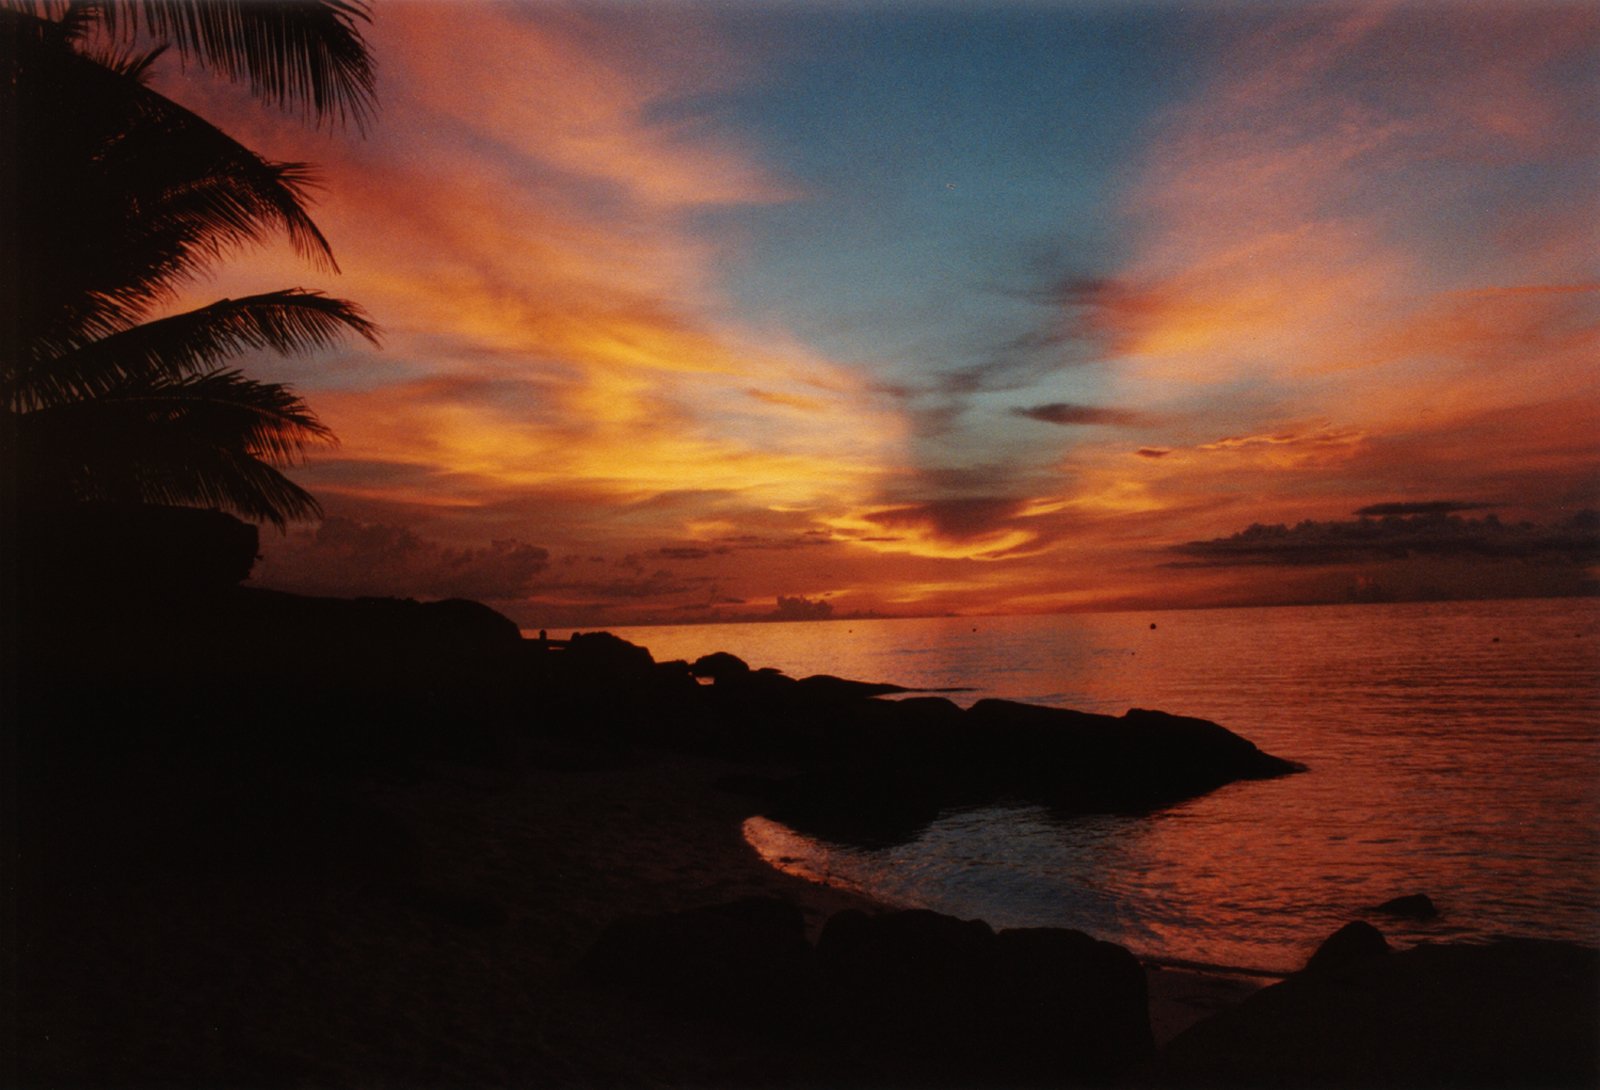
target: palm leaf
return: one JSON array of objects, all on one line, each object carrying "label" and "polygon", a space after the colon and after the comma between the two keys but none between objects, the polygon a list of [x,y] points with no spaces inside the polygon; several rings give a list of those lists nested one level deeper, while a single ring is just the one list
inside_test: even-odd
[{"label": "palm leaf", "polygon": [[[376,330],[355,305],[299,289],[229,300],[139,326],[146,315],[217,258],[282,231],[305,258],[336,270],[330,248],[305,209],[315,179],[306,165],[267,161],[144,84],[159,49],[140,51],[146,37],[168,38],[182,57],[198,59],[280,105],[300,104],[308,115],[367,121],[373,100],[372,66],[357,24],[368,20],[364,0],[81,0],[0,0],[0,108],[11,169],[0,169],[0,420],[0,484],[48,498],[211,506],[277,524],[318,513],[317,501],[278,470],[334,437],[291,390],[216,367],[252,349],[294,353],[324,348],[351,331],[373,341]],[[110,35],[91,46],[97,21]]]},{"label": "palm leaf", "polygon": [[97,0],[80,6],[94,10],[113,37],[128,40],[143,32],[151,38],[170,42],[184,58],[197,60],[231,79],[247,81],[253,93],[283,108],[299,105],[305,118],[349,120],[364,131],[375,108],[375,71],[360,25],[371,21],[367,3],[354,0]]},{"label": "palm leaf", "polygon": [[129,383],[95,399],[67,403],[14,417],[17,472],[27,490],[54,496],[70,495],[79,500],[160,503],[221,508],[283,527],[288,520],[317,515],[316,500],[275,468],[297,462],[309,447],[334,443],[332,435],[297,395],[283,385],[254,382],[233,371],[219,371],[178,380]]},{"label": "palm leaf", "polygon": [[204,120],[120,73],[75,53],[50,22],[0,8],[0,29],[9,48],[0,52],[0,108],[13,135],[11,150],[26,169],[0,172],[0,196],[13,214],[1,218],[6,269],[28,273],[7,286],[15,303],[0,316],[8,344],[31,346],[35,358],[51,356],[129,325],[205,267],[229,251],[283,231],[301,254],[326,268],[335,268],[330,248],[305,208],[314,179],[303,164],[271,162],[253,153]]},{"label": "palm leaf", "polygon": [[293,289],[234,299],[224,299],[201,308],[123,330],[49,360],[34,363],[11,381],[0,382],[0,393],[13,408],[26,411],[105,394],[129,383],[179,377],[213,369],[236,354],[252,350],[268,350],[284,355],[305,354],[334,345],[351,331],[377,344],[376,328],[357,305],[312,291]]}]

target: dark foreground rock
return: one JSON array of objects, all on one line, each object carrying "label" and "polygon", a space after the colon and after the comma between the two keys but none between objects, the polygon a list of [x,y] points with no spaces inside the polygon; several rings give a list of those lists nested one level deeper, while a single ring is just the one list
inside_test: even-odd
[{"label": "dark foreground rock", "polygon": [[1325,972],[1345,969],[1370,959],[1389,954],[1391,948],[1380,931],[1364,921],[1355,921],[1342,927],[1321,944],[1305,966],[1304,972]]},{"label": "dark foreground rock", "polygon": [[840,913],[830,920],[818,943],[818,964],[834,1017],[837,1045],[863,1078],[979,1084],[1104,1080],[1125,1071],[1152,1051],[1145,971],[1127,950],[1074,931],[1048,928],[993,931],[983,921],[962,921],[923,909],[871,916],[858,912]]},{"label": "dark foreground rock", "polygon": [[1373,912],[1398,918],[1422,921],[1434,919],[1439,916],[1439,911],[1432,899],[1425,894],[1418,893],[1396,897],[1372,907]]},{"label": "dark foreground rock", "polygon": [[1145,811],[1202,794],[1230,782],[1289,774],[1303,767],[1264,753],[1245,739],[1209,721],[1137,709],[1118,717],[984,699],[965,711],[945,699],[925,698],[886,703],[860,701],[835,707],[826,720],[831,729],[828,749],[816,753],[805,774],[790,781],[770,801],[766,815],[811,834],[871,848],[910,840],[943,809],[1008,800],[1044,804],[1063,814]]},{"label": "dark foreground rock", "polygon": [[1170,1043],[1147,1082],[1156,1086],[1191,1087],[1590,1087],[1600,1084],[1596,1029],[1600,1024],[1600,951],[1568,943],[1533,940],[1508,940],[1486,945],[1423,945],[1402,952],[1357,958],[1338,965],[1296,975],[1191,1028]]},{"label": "dark foreground rock", "polygon": [[872,915],[855,910],[838,913],[825,925],[814,951],[806,941],[798,911],[770,897],[619,920],[610,925],[583,959],[581,969],[590,980],[673,1013],[738,1025],[762,1034],[789,1055],[790,1076],[818,1085],[1020,1085],[1104,1083],[1149,1057],[1153,1047],[1144,970],[1126,949],[1068,929],[993,930],[986,923],[917,910]]}]

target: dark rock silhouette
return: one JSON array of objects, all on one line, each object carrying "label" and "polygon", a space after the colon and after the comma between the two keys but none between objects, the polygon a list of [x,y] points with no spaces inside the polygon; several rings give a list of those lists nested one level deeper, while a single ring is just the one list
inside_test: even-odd
[{"label": "dark rock silhouette", "polygon": [[799,680],[802,697],[809,703],[835,703],[876,696],[903,693],[906,689],[895,684],[865,682],[843,679],[830,675],[812,675]]},{"label": "dark rock silhouette", "polygon": [[1600,1083],[1600,1056],[1595,1047],[1595,1027],[1600,1024],[1600,951],[1567,943],[1535,940],[1507,940],[1486,945],[1425,945],[1346,965],[1341,972],[1302,972],[1187,1030],[1170,1043],[1144,1082],[1156,1086],[1235,1087],[1579,1087]]},{"label": "dark rock silhouette", "polygon": [[750,667],[745,661],[730,653],[718,651],[700,657],[691,666],[691,671],[696,677],[709,678],[718,683],[728,680],[744,679],[750,672]]},{"label": "dark rock silhouette", "polygon": [[607,632],[574,633],[567,643],[565,667],[606,676],[633,677],[648,672],[653,665],[653,660],[647,650]]},{"label": "dark rock silhouette", "polygon": [[1439,914],[1439,910],[1432,900],[1425,894],[1418,893],[1394,898],[1373,907],[1370,911],[1396,917],[1420,921],[1435,919]]},{"label": "dark rock silhouette", "polygon": [[584,980],[680,1017],[744,1023],[788,1052],[789,1075],[806,1085],[1030,1085],[1110,1079],[1148,1058],[1153,1051],[1144,970],[1126,949],[1060,928],[993,932],[987,925],[919,909],[873,915],[854,910],[837,913],[825,925],[815,950],[806,942],[801,914],[792,904],[772,898],[749,898],[685,911],[624,917],[609,924],[579,963]]},{"label": "dark rock silhouette", "polygon": [[1354,921],[1343,926],[1320,945],[1304,967],[1304,972],[1324,972],[1337,971],[1389,953],[1391,948],[1380,931],[1364,921]]},{"label": "dark rock silhouette", "polygon": [[773,800],[767,815],[815,835],[868,847],[897,843],[914,836],[944,808],[1021,798],[1045,804],[1065,813],[1138,812],[1198,795],[1234,780],[1282,775],[1301,767],[1263,753],[1244,739],[1208,721],[1134,709],[1121,718],[983,699],[966,711],[938,697],[890,702],[864,701],[853,707],[835,708],[811,752],[813,766]]},{"label": "dark rock silhouette", "polygon": [[1040,929],[994,932],[982,921],[963,921],[923,909],[872,916],[851,910],[831,917],[818,942],[817,960],[838,1054],[862,1079],[965,1084],[1031,1083],[1112,1077],[1147,1056],[1152,1049],[1144,970],[1125,949],[1070,930]]},{"label": "dark rock silhouette", "polygon": [[997,935],[999,970],[996,991],[988,998],[997,1030],[997,1044],[1012,1054],[1025,1075],[1044,1081],[1066,1074],[1101,1079],[1114,1076],[1153,1051],[1146,972],[1127,948],[1073,930],[1057,928],[1002,929]]}]

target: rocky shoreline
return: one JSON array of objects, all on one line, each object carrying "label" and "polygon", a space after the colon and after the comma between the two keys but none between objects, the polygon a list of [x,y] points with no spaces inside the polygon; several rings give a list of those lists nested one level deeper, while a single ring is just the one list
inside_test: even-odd
[{"label": "rocky shoreline", "polygon": [[899,912],[768,869],[738,835],[741,819],[758,812],[820,836],[867,846],[905,841],[947,806],[1021,798],[1069,813],[1152,809],[1235,780],[1297,771],[1215,724],[1148,711],[1112,718],[985,700],[967,711],[936,697],[881,700],[891,686],[756,671],[728,655],[667,664],[608,634],[524,641],[510,621],[475,603],[301,598],[174,574],[162,580],[34,580],[23,585],[5,732],[8,779],[5,830],[7,1085],[1026,1085],[1134,1081],[1157,1085],[1584,1085],[1595,1081],[1596,952],[1554,943],[1389,952],[1357,946],[1165,1041],[1177,1029],[1256,990],[1262,982],[1141,966],[1123,949],[1061,929],[1002,931],[925,912]]}]

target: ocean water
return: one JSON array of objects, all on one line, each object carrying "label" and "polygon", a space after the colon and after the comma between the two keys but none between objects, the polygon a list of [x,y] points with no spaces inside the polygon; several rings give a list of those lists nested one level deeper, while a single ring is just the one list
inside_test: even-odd
[{"label": "ocean water", "polygon": [[[819,842],[761,818],[746,823],[746,838],[775,866],[865,892],[888,902],[988,920],[994,926],[1065,926],[1121,943],[1144,957],[1284,971],[1298,967],[1321,940],[1351,918],[1368,917],[1396,944],[1522,935],[1600,943],[1600,600],[1525,600],[1016,617],[846,621],[618,629],[662,660],[724,650],[795,676],[822,673],[951,692],[963,704],[991,695],[1114,714],[1139,706],[1214,719],[1274,754],[1307,764],[1309,772],[1269,781],[1239,783],[1150,815],[1058,819],[1035,807],[988,807],[946,813],[912,844],[872,852]],[[1369,914],[1371,905],[1410,892],[1428,893],[1442,910],[1436,921],[1412,924]]]}]

